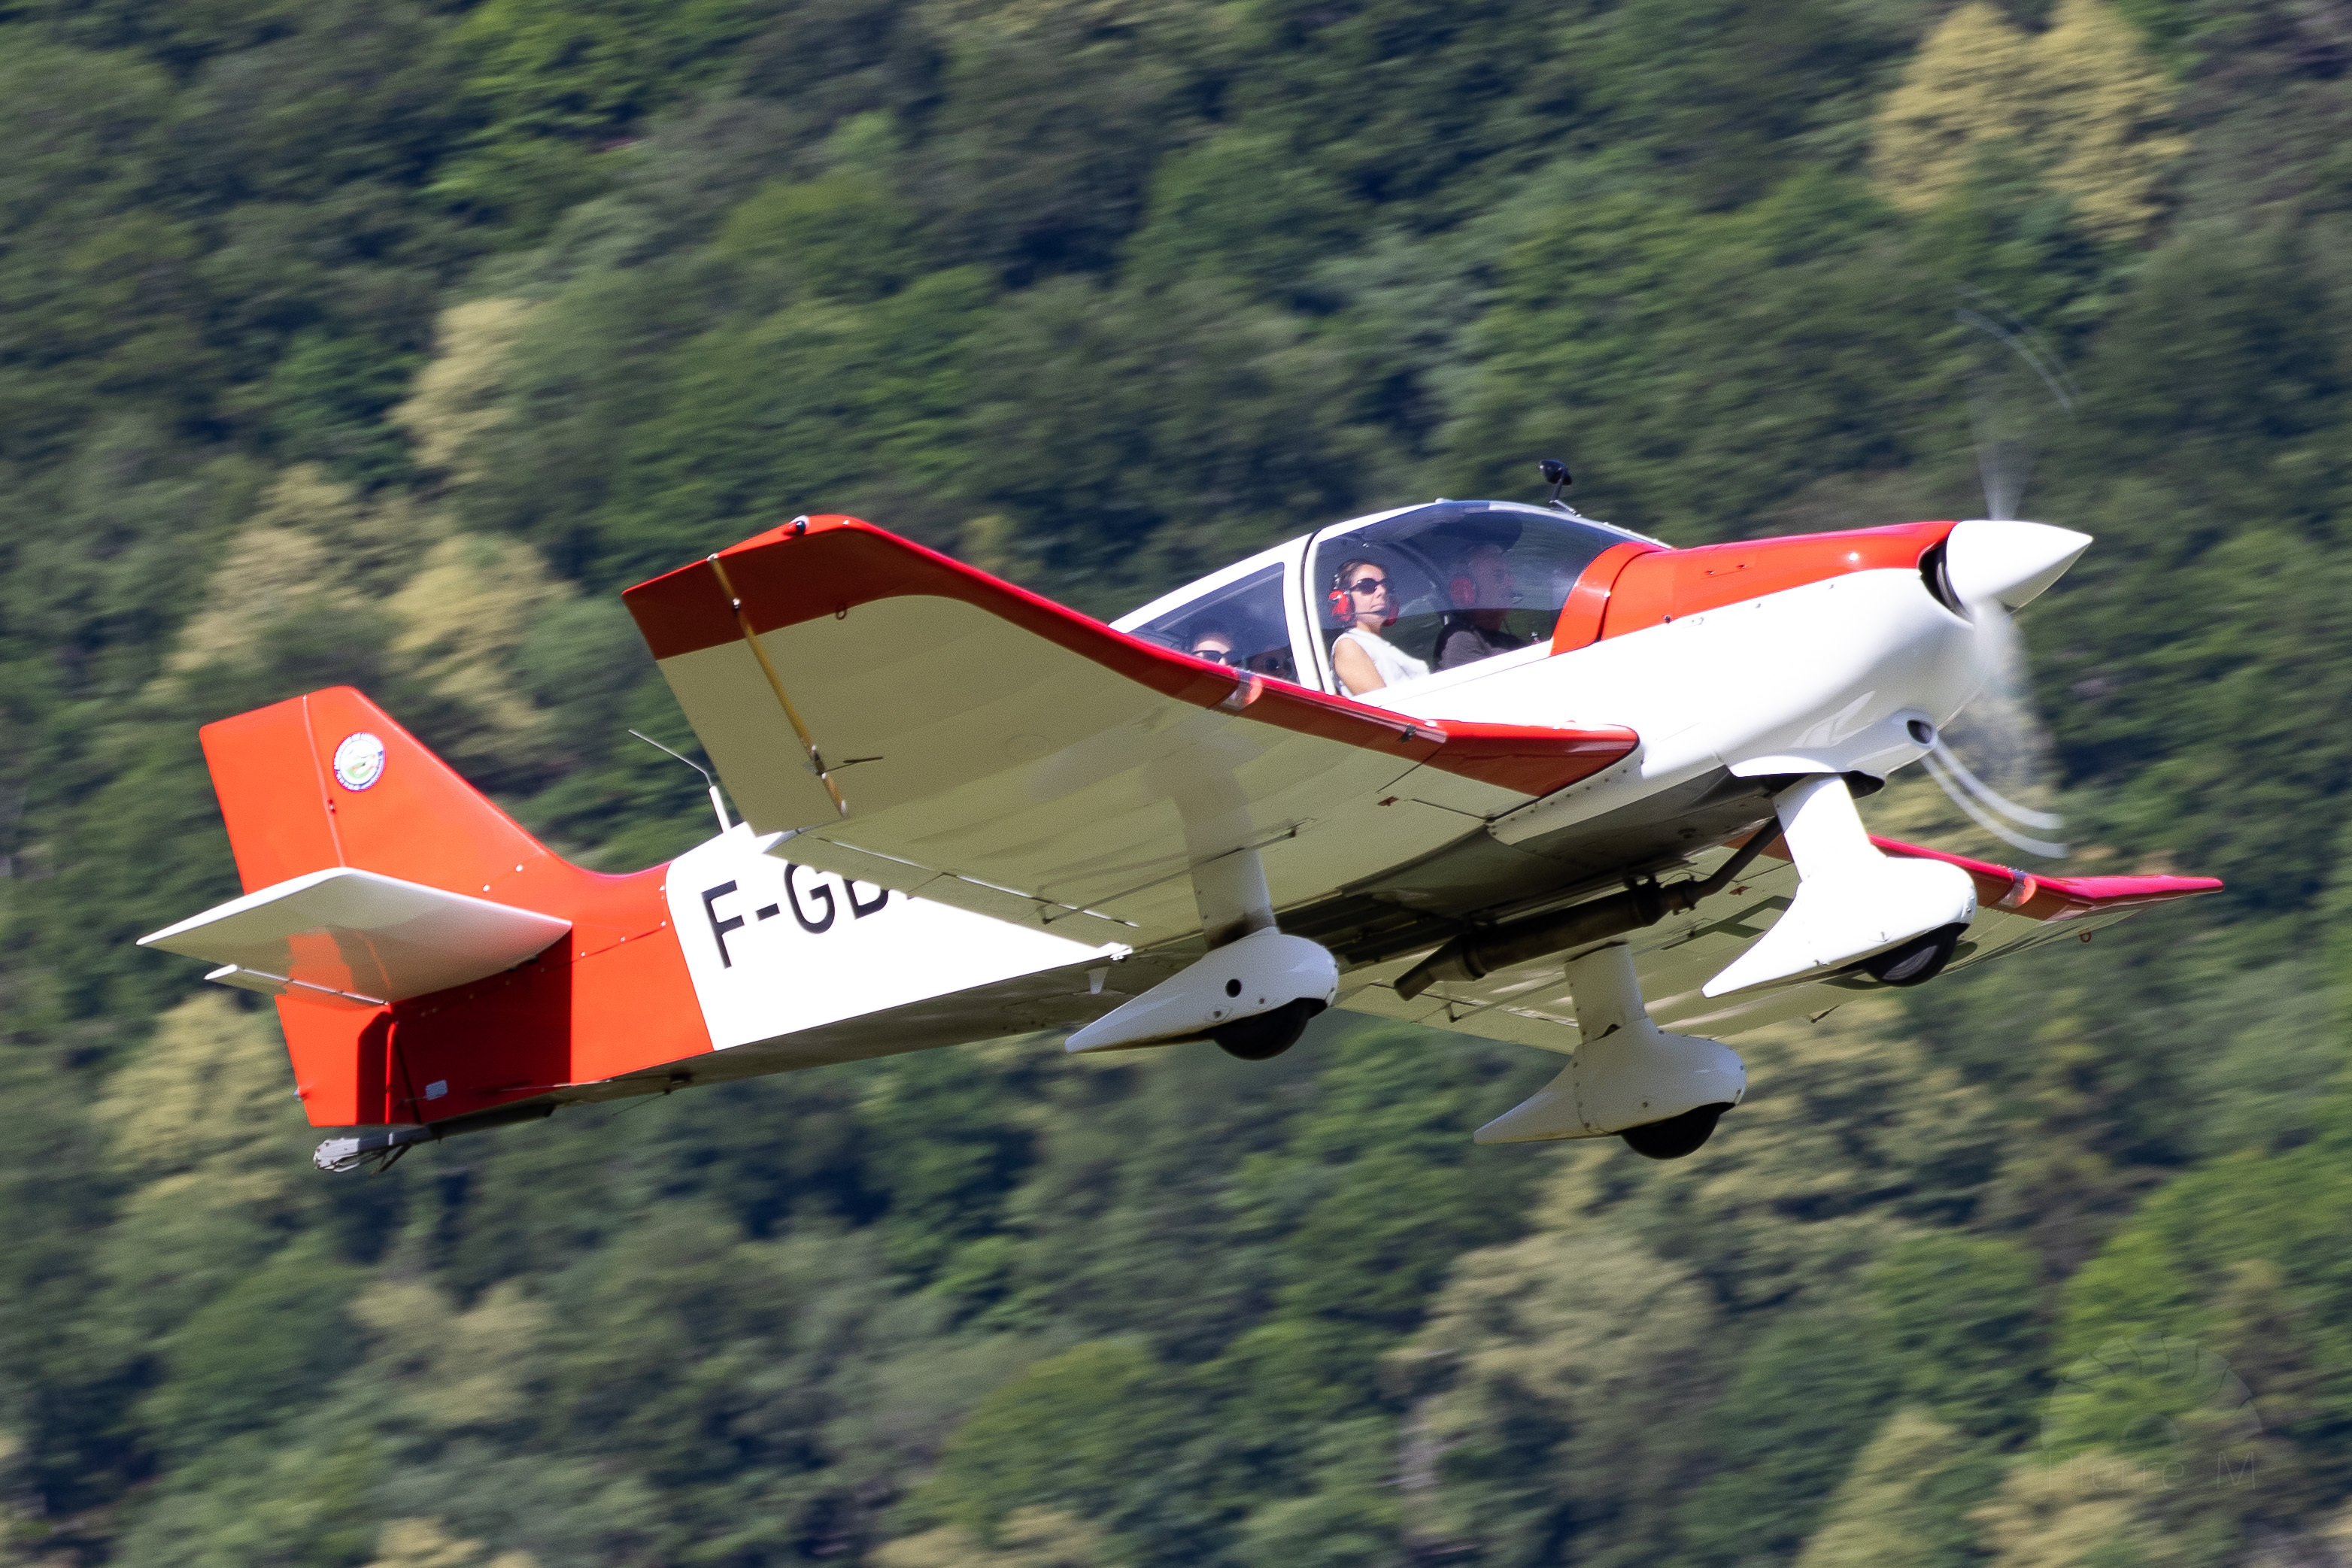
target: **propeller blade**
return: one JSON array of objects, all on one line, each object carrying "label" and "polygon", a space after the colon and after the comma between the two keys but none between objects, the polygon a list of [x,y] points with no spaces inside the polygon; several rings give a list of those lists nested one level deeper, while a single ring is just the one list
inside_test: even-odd
[{"label": "propeller blade", "polygon": [[[1931,776],[1952,801],[1977,825],[2009,844],[2026,852],[2052,860],[2063,859],[2070,852],[2063,842],[2036,839],[2006,823],[1973,799],[1969,787],[1959,781],[1974,778],[1956,760],[1948,749],[1940,744],[1921,760]],[[2054,824],[2063,826],[2063,821],[2046,813],[2032,813],[2037,817],[2047,818]],[[2002,799],[1987,790],[1985,795],[1995,800]]]},{"label": "propeller blade", "polygon": [[2072,414],[2078,388],[2026,324],[1988,293],[1970,288],[1969,295],[1982,309],[1962,306],[1954,318],[2010,351],[1972,376],[1969,407],[1980,478],[1987,502],[1987,518],[1998,521],[2014,520],[2032,469],[2042,428],[2040,413],[2017,395],[2015,363],[2022,361],[2062,408]]},{"label": "propeller blade", "polygon": [[1924,760],[1930,775],[1970,820],[2011,846],[2046,859],[2062,859],[2069,852],[2065,842],[2045,836],[2063,830],[2060,815],[2019,802],[2001,791],[2005,789],[2045,793],[2051,773],[2052,742],[2034,708],[2021,646],[2010,615],[1995,591],[1969,601],[1982,685],[1957,724],[1960,738],[1978,754],[1978,767],[1964,762],[1947,734]]},{"label": "propeller blade", "polygon": [[[2012,793],[2050,798],[2054,749],[2034,707],[2021,645],[2008,612],[2029,602],[2063,572],[2091,542],[2088,536],[2016,518],[2047,412],[2017,368],[2021,361],[2061,408],[2072,414],[2079,389],[2028,325],[1990,295],[1971,287],[1955,319],[1990,340],[1969,388],[1969,411],[1987,519],[1958,526],[1946,547],[1948,575],[1977,629],[1977,659],[1981,677],[1979,692],[1924,760],[1931,778],[1973,822],[2013,848],[2053,861],[2066,856],[2061,816],[2013,800]],[[1961,759],[1961,747],[1972,753],[1974,765]]]},{"label": "propeller blade", "polygon": [[1991,789],[1969,769],[1940,739],[1930,754],[1932,760],[1951,772],[1958,788],[1989,808],[2023,825],[2053,831],[2063,828],[2063,819],[2056,813],[2040,811],[2010,800]]},{"label": "propeller blade", "polygon": [[1986,397],[1971,396],[1970,414],[1980,480],[1986,501],[1986,520],[2007,521],[2015,519],[2025,485],[2031,474],[2032,452],[2023,440],[2004,438],[1997,430],[1998,413],[1989,408]]}]

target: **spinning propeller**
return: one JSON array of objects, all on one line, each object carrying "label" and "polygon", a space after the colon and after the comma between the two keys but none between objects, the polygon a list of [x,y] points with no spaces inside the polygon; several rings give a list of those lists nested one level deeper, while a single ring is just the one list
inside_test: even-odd
[{"label": "spinning propeller", "polygon": [[[2024,651],[2011,613],[2054,579],[2089,541],[2085,537],[2053,570],[2021,585],[1979,556],[1964,526],[1955,533],[1947,568],[1952,588],[1978,629],[1977,656],[1983,681],[1978,694],[1924,759],[1927,770],[1956,805],[1980,827],[2020,851],[2053,860],[2067,855],[2061,816],[2031,802],[2055,800],[2052,737],[2036,711]],[[1956,318],[2001,348],[1977,377],[1969,401],[1978,461],[1990,523],[2012,522],[2032,469],[2035,415],[2041,403],[2018,371],[2021,362],[2065,412],[2073,413],[2077,388],[2024,324],[1989,297],[1979,294],[1981,308],[1962,308]]]}]

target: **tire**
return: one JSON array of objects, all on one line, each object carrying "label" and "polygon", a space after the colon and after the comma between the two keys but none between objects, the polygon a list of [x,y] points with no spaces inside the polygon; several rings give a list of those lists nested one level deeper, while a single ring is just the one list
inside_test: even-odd
[{"label": "tire", "polygon": [[1696,1151],[1708,1140],[1721,1116],[1733,1107],[1726,1102],[1698,1107],[1663,1121],[1624,1130],[1618,1135],[1636,1153],[1653,1160],[1682,1159]]},{"label": "tire", "polygon": [[1861,967],[1874,978],[1892,987],[1906,988],[1924,984],[1938,976],[1952,957],[1966,926],[1950,925],[1864,961]]},{"label": "tire", "polygon": [[1296,1044],[1312,1018],[1325,1009],[1326,1004],[1315,998],[1300,998],[1262,1014],[1232,1022],[1211,1031],[1211,1037],[1224,1052],[1242,1061],[1261,1061],[1276,1058]]}]

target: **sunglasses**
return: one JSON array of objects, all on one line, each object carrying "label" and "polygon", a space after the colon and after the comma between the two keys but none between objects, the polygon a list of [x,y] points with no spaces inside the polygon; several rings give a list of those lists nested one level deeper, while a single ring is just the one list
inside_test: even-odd
[{"label": "sunglasses", "polygon": [[1354,594],[1366,595],[1384,591],[1390,587],[1386,579],[1360,579],[1349,586],[1349,591]]},{"label": "sunglasses", "polygon": [[1192,656],[1209,663],[1238,667],[1242,663],[1242,656],[1231,650],[1216,649],[1194,650]]}]

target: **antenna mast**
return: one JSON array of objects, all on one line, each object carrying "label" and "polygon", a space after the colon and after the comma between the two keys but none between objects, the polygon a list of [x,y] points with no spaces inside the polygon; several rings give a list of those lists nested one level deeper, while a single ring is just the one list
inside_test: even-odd
[{"label": "antenna mast", "polygon": [[626,732],[691,768],[703,778],[722,833],[730,831],[732,826],[720,790],[711,774],[700,765],[650,737],[632,728]]}]

